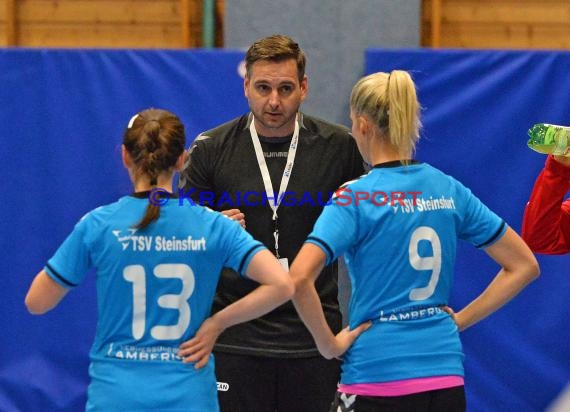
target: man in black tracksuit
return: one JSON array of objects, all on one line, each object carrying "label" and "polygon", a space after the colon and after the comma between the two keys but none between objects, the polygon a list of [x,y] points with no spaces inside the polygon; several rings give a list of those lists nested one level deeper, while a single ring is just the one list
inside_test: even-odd
[{"label": "man in black tracksuit", "polygon": [[[311,230],[324,205],[342,184],[359,176],[364,172],[362,159],[347,129],[299,112],[299,108],[308,91],[304,54],[297,44],[287,36],[275,35],[256,41],[246,53],[246,74],[244,88],[251,112],[201,134],[190,147],[187,163],[180,177],[180,185],[189,197],[240,221],[251,235],[273,251],[285,267],[292,262]],[[288,302],[261,318],[229,328],[221,334],[214,349],[221,411],[226,412],[292,412],[312,412],[327,411],[334,397],[339,376],[339,361],[321,358],[311,336],[299,318],[292,304]],[[337,295],[337,262],[323,269],[316,284],[328,323],[336,333],[342,327]],[[213,310],[218,311],[254,289],[258,285],[224,268],[217,290]]]}]

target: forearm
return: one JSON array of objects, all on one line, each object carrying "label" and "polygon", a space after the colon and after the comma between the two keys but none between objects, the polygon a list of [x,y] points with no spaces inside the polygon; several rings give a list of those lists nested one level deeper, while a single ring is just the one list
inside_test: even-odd
[{"label": "forearm", "polygon": [[570,252],[570,233],[565,233],[570,227],[570,213],[566,212],[563,203],[564,197],[570,188],[570,166],[564,164],[549,157],[544,168],[539,175],[535,183],[528,203],[525,209],[522,228],[522,236],[532,250],[538,253],[558,254]]},{"label": "forearm", "polygon": [[474,300],[463,309],[456,314],[456,321],[460,330],[464,330],[489,316],[507,303],[524,289],[535,277],[532,273],[520,274],[510,273],[503,268],[484,291]]},{"label": "forearm", "polygon": [[204,321],[194,337],[181,344],[179,355],[183,357],[185,362],[196,362],[196,368],[200,368],[208,362],[209,355],[219,334],[229,327],[261,316],[290,299],[294,292],[293,282],[272,254],[267,250],[260,250],[253,257],[247,268],[247,273],[250,278],[261,285],[245,296]]},{"label": "forearm", "polygon": [[224,330],[234,325],[241,323],[246,322],[264,315],[278,306],[288,301],[291,297],[292,289],[278,285],[261,285],[245,296],[213,315],[212,319],[216,321],[220,328]]},{"label": "forearm", "polygon": [[507,303],[532,281],[539,276],[540,270],[535,257],[529,248],[512,228],[508,227],[504,235],[496,242],[485,250],[488,255],[500,265],[501,269],[483,292],[474,300],[462,310],[456,314],[455,319],[461,331],[485,318]]},{"label": "forearm", "polygon": [[325,358],[329,359],[335,356],[334,343],[335,336],[329,326],[326,320],[320,299],[316,290],[315,283],[325,264],[326,260],[326,256],[323,250],[318,246],[307,242],[300,250],[291,267],[290,273],[295,285],[295,293],[292,300],[296,310],[307,328],[311,334],[316,344],[319,351]]},{"label": "forearm", "polygon": [[302,282],[295,282],[296,291],[293,299],[293,303],[301,319],[313,337],[319,351],[324,357],[329,359],[333,357],[331,354],[331,346],[333,345],[335,336],[327,322],[322,307],[321,302],[313,282],[308,279]]}]

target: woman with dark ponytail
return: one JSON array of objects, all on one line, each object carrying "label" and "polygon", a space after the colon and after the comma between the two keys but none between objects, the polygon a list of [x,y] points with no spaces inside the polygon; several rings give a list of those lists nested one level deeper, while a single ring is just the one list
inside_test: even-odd
[{"label": "woman with dark ponytail", "polygon": [[[184,127],[176,116],[164,110],[148,109],[134,116],[129,123],[124,135],[122,150],[124,164],[130,172],[131,179],[137,178],[135,182],[135,192],[147,191],[153,188],[162,187],[169,192],[172,187],[172,174],[160,175],[164,171],[173,171],[181,168],[177,161],[181,161],[185,146],[185,138]],[[134,227],[142,229],[152,222],[158,219],[160,212],[160,206],[155,202],[149,202],[144,216]],[[158,181],[161,176],[162,182]]]},{"label": "woman with dark ponytail", "polygon": [[[174,173],[184,165],[185,127],[175,115],[165,110],[147,109],[132,117],[124,134],[121,156],[134,186],[134,193],[88,213],[79,221],[73,231],[34,279],[24,302],[31,314],[43,314],[54,308],[70,289],[81,284],[90,268],[96,268],[98,321],[95,339],[90,352],[90,381],[86,410],[91,411],[218,411],[218,405],[212,348],[219,334],[228,327],[261,316],[290,299],[293,293],[292,281],[274,256],[242,229],[239,223],[200,206],[170,202]],[[261,286],[211,317],[212,301],[222,267],[230,267]]]}]

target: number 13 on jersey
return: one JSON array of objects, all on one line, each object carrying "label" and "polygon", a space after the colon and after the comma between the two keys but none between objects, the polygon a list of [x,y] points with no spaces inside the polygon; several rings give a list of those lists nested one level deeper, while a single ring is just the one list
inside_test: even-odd
[{"label": "number 13 on jersey", "polygon": [[[159,340],[173,340],[180,339],[190,324],[191,312],[188,300],[194,291],[195,283],[195,278],[193,270],[188,265],[182,264],[159,264],[153,270],[153,275],[158,278],[171,279],[177,279],[181,281],[183,286],[180,294],[164,294],[158,298],[157,303],[161,308],[178,310],[179,314],[177,323],[173,325],[156,325],[151,327],[150,333],[153,338]],[[147,293],[146,292],[146,271],[142,265],[129,265],[124,268],[123,273],[123,278],[128,282],[132,283],[133,299],[132,335],[137,340],[142,338],[145,332],[146,328]]]}]

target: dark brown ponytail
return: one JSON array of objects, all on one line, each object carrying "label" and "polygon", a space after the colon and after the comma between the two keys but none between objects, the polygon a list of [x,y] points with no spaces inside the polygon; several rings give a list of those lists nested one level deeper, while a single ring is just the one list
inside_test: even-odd
[{"label": "dark brown ponytail", "polygon": [[[185,134],[183,125],[177,116],[165,110],[157,109],[147,109],[139,113],[132,118],[124,134],[123,145],[133,160],[135,176],[139,178],[148,178],[151,186],[156,186],[159,175],[163,172],[168,171],[174,167],[179,157],[183,153],[185,146]],[[134,227],[141,230],[160,217],[160,207],[149,202],[144,216]]]}]

